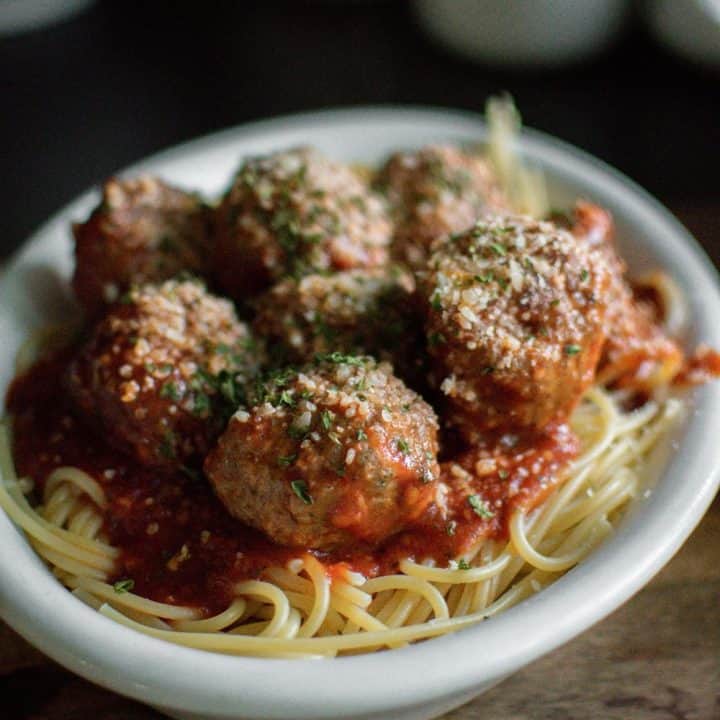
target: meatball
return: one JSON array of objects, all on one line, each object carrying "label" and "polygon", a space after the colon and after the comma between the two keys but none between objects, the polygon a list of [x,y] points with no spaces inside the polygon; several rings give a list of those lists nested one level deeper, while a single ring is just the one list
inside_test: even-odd
[{"label": "meatball", "polygon": [[256,333],[267,340],[268,347],[273,348],[275,358],[284,363],[300,363],[310,361],[317,355],[337,351],[354,354],[367,354],[392,362],[398,372],[411,371],[416,366],[417,352],[412,346],[413,338],[421,339],[422,327],[415,296],[415,281],[409,273],[398,268],[389,269],[353,270],[328,275],[314,274],[298,280],[289,278],[280,282],[259,298],[256,304],[257,312],[253,327]]},{"label": "meatball", "polygon": [[606,310],[604,300],[610,275],[602,254],[555,225],[519,216],[486,216],[471,229],[442,242],[430,258],[429,269],[422,279],[422,293],[427,309],[426,329],[436,380],[447,402],[447,420],[472,441],[478,432],[494,428],[541,428],[551,421],[568,416],[593,378],[604,337],[603,326]]},{"label": "meatball", "polygon": [[607,337],[602,350],[598,370],[598,382],[644,391],[651,390],[656,384],[669,382],[681,368],[683,361],[683,352],[677,343],[667,336],[657,321],[655,308],[649,303],[638,299],[626,278],[626,265],[617,252],[614,241],[614,226],[611,215],[605,210],[588,202],[580,202],[576,204],[573,231],[578,238],[603,253],[611,270],[607,314],[605,324]]},{"label": "meatball", "polygon": [[487,161],[477,154],[449,146],[430,146],[413,153],[399,153],[392,156],[381,171],[377,183],[384,189],[393,208],[396,227],[392,250],[394,258],[414,269],[423,269],[434,241],[448,234],[466,230],[482,215],[488,212],[509,211],[509,205]]},{"label": "meatball", "polygon": [[238,320],[230,302],[210,295],[200,283],[188,281],[167,281],[160,285],[149,284],[133,289],[119,302],[112,306],[69,366],[67,380],[69,391],[80,414],[98,427],[115,447],[130,454],[145,465],[171,468],[183,465],[198,465],[241,401],[245,383],[256,373],[257,361],[248,328]]},{"label": "meatball", "polygon": [[393,375],[388,364],[377,364],[372,358],[334,353],[302,368],[279,370],[260,384],[247,409],[236,413],[204,464],[205,472],[228,511],[244,522],[265,532],[272,540],[285,545],[328,550],[359,541],[374,544],[441,510],[443,497],[437,460],[437,420],[431,407]]},{"label": "meatball", "polygon": [[214,265],[217,279],[224,292],[239,300],[253,296],[287,275],[298,277],[312,272],[381,266],[386,263],[392,228],[381,199],[370,192],[366,184],[349,168],[331,161],[310,148],[300,148],[266,157],[247,160],[240,169],[216,212],[217,242]]},{"label": "meatball", "polygon": [[132,180],[111,179],[104,185],[102,201],[86,222],[74,226],[76,264],[73,281],[74,290],[81,304],[92,314],[96,314],[116,299],[133,284],[165,281],[184,271],[203,276],[209,271],[210,210],[197,196],[172,187],[153,177],[143,176]]}]

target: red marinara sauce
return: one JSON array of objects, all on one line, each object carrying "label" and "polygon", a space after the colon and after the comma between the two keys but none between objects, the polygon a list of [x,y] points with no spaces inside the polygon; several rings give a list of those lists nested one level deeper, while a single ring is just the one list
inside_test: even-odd
[{"label": "red marinara sauce", "polygon": [[[121,551],[112,581],[133,579],[135,593],[158,601],[197,607],[205,615],[223,610],[233,596],[233,585],[243,579],[260,577],[265,568],[282,565],[308,550],[280,546],[231,517],[200,473],[187,467],[173,473],[144,467],[111,447],[72,412],[61,380],[73,350],[69,348],[41,361],[14,381],[8,393],[7,406],[13,417],[13,453],[18,474],[34,478],[37,502],[41,501],[44,481],[54,468],[70,465],[84,470],[103,486],[108,505],[101,510],[108,541]],[[566,424],[555,424],[538,433],[523,435],[499,434],[487,437],[481,444],[442,463],[442,480],[447,486],[447,512],[442,518],[438,512],[416,528],[395,535],[377,548],[360,545],[333,554],[312,552],[327,565],[330,579],[338,577],[341,569],[357,570],[368,576],[396,572],[401,559],[433,559],[442,568],[482,537],[505,538],[510,515],[517,507],[528,511],[542,501],[556,485],[565,466],[577,453],[579,443]]]}]

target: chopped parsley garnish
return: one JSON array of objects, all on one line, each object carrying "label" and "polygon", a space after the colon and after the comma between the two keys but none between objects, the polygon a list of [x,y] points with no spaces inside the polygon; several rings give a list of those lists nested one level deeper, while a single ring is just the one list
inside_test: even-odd
[{"label": "chopped parsley garnish", "polygon": [[288,390],[283,390],[280,395],[279,402],[289,407],[293,407],[295,403],[293,398],[291,394]]},{"label": "chopped parsley garnish", "polygon": [[296,480],[291,482],[291,487],[296,496],[304,503],[308,505],[313,503],[313,499],[309,493],[307,486],[305,482],[300,480]]},{"label": "chopped parsley garnish", "polygon": [[447,342],[445,337],[442,333],[434,332],[429,335],[428,339],[430,347],[435,347],[439,345]]},{"label": "chopped parsley garnish", "polygon": [[307,436],[310,428],[292,425],[287,429],[288,436],[294,439],[299,440],[303,440]]},{"label": "chopped parsley garnish", "polygon": [[359,429],[357,432],[357,440],[359,441],[363,441],[368,439],[367,435],[363,429]]},{"label": "chopped parsley garnish", "polygon": [[321,422],[325,430],[329,430],[332,425],[333,416],[331,412],[327,410],[323,410],[321,413]]},{"label": "chopped parsley garnish", "polygon": [[472,567],[471,566],[464,558],[460,558],[458,562],[458,569],[463,570],[468,570]]},{"label": "chopped parsley garnish", "polygon": [[244,400],[244,394],[240,385],[236,382],[235,375],[226,370],[222,370],[217,377],[218,389],[222,397],[226,399],[230,403],[236,407]]},{"label": "chopped parsley garnish", "polygon": [[408,454],[410,449],[407,441],[403,438],[398,438],[396,441],[396,446],[398,450],[404,454]]},{"label": "chopped parsley garnish", "polygon": [[437,290],[432,296],[430,300],[430,303],[433,310],[438,311],[442,309],[442,303],[440,294]]},{"label": "chopped parsley garnish", "polygon": [[283,467],[288,467],[294,463],[297,458],[297,454],[292,454],[285,456],[279,456],[277,459],[279,465]]},{"label": "chopped parsley garnish", "polygon": [[446,528],[446,534],[449,536],[454,536],[456,532],[457,526],[457,522],[454,520],[452,520],[447,523]]},{"label": "chopped parsley garnish", "polygon": [[124,579],[118,581],[114,583],[113,588],[116,593],[121,594],[127,593],[133,589],[135,584],[133,579]]},{"label": "chopped parsley garnish", "polygon": [[494,280],[494,274],[492,271],[486,272],[488,273],[474,275],[474,279],[479,282],[486,284]]},{"label": "chopped parsley garnish", "polygon": [[158,450],[161,457],[168,459],[173,459],[176,457],[175,446],[176,439],[175,434],[171,431],[166,431],[160,444]]},{"label": "chopped parsley garnish", "polygon": [[575,355],[581,352],[581,346],[574,344],[570,344],[565,346],[564,351],[566,355],[570,356]]},{"label": "chopped parsley garnish", "polygon": [[338,351],[326,354],[317,354],[315,357],[315,363],[318,364],[323,362],[327,362],[337,364],[344,364],[356,366],[363,366],[367,360],[363,357],[344,354]]},{"label": "chopped parsley garnish", "polygon": [[477,494],[468,495],[467,502],[475,514],[484,519],[489,519],[493,517],[495,513],[490,510],[486,502]]},{"label": "chopped parsley garnish", "polygon": [[164,383],[160,391],[160,397],[166,399],[170,399],[174,401],[179,401],[182,397],[182,393],[176,382],[169,381]]},{"label": "chopped parsley garnish", "polygon": [[208,395],[204,393],[198,393],[194,396],[193,403],[193,413],[196,415],[203,415],[210,410],[210,399]]},{"label": "chopped parsley garnish", "polygon": [[498,472],[498,476],[502,479],[506,479],[509,475],[508,471],[504,469],[500,469]]},{"label": "chopped parsley garnish", "polygon": [[179,469],[185,475],[189,478],[194,481],[200,481],[204,478],[201,471],[186,465],[181,465]]},{"label": "chopped parsley garnish", "polygon": [[581,282],[584,282],[588,280],[589,276],[589,272],[588,270],[584,268],[581,272],[580,277]]},{"label": "chopped parsley garnish", "polygon": [[495,242],[489,244],[490,249],[498,256],[506,256],[507,252],[506,248],[502,245]]}]

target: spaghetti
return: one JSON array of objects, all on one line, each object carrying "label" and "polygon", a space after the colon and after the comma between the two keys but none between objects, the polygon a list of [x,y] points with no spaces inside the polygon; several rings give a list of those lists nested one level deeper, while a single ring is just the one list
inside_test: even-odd
[{"label": "spaghetti", "polygon": [[157,602],[135,594],[126,585],[109,583],[119,552],[103,534],[105,494],[101,485],[81,469],[58,467],[46,480],[41,504],[33,508],[27,498],[33,482],[15,475],[10,446],[10,427],[4,424],[0,440],[0,506],[26,533],[37,552],[51,566],[55,575],[80,599],[103,614],[135,630],[182,645],[210,651],[267,657],[323,657],[395,647],[460,629],[489,618],[541,590],[579,562],[610,533],[626,504],[641,491],[652,451],[682,414],[682,403],[674,398],[648,403],[633,411],[624,411],[618,396],[595,386],[572,417],[572,427],[582,440],[582,450],[550,497],[530,514],[518,510],[509,521],[509,540],[487,539],[477,543],[447,568],[408,560],[401,561],[398,574],[369,578],[345,568],[331,574],[313,554],[303,553],[283,566],[268,568],[258,580],[239,581],[234,588],[235,596],[223,611],[211,617],[200,617],[198,608]]},{"label": "spaghetti", "polygon": [[[512,215],[510,208],[545,218],[549,209],[543,177],[520,162],[513,147],[520,119],[510,101],[490,102],[487,158],[466,155],[458,148],[438,147],[388,162],[386,200],[401,198],[392,222],[366,181],[305,149],[247,161],[215,211],[223,249],[201,273],[228,281],[223,291],[243,303],[269,287],[284,262],[286,275],[260,299],[252,330],[239,320],[231,303],[186,280],[168,279],[183,247],[195,260],[206,255],[206,208],[194,197],[151,178],[107,183],[102,204],[76,229],[75,292],[97,324],[87,345],[58,349],[58,331],[42,334],[22,347],[7,404],[12,416],[0,425],[0,504],[55,575],[79,600],[126,627],[177,644],[213,652],[263,657],[322,658],[394,648],[478,624],[539,592],[576,565],[607,537],[654,472],[662,441],[685,410],[673,387],[720,375],[720,356],[709,351],[687,361],[673,339],[686,321],[682,294],[663,273],[652,273],[633,292],[614,249],[610,214],[580,202],[570,229]],[[422,261],[407,277],[387,266],[390,224]],[[281,352],[267,378],[258,369],[269,359],[252,347],[253,332]],[[411,386],[429,390],[446,425],[440,454],[435,411]],[[412,215],[426,235],[427,247],[415,248],[417,226],[397,228]],[[37,362],[36,343],[54,346],[50,360]],[[488,202],[497,211],[468,229],[468,218],[487,212]],[[392,361],[402,379],[367,354]],[[343,271],[358,256],[369,265]]]}]

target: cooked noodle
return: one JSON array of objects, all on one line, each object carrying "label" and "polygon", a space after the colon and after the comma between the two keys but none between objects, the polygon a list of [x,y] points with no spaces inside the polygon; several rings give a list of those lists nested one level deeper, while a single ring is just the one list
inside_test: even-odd
[{"label": "cooked noodle", "polygon": [[215,616],[205,618],[194,608],[153,601],[109,584],[120,550],[109,545],[102,532],[105,495],[100,484],[79,468],[61,467],[48,476],[41,504],[33,508],[25,497],[33,484],[16,477],[13,466],[9,426],[4,424],[0,433],[0,506],[26,533],[33,547],[77,598],[111,618],[135,630],[185,646],[231,654],[270,657],[324,657],[394,647],[454,631],[485,620],[541,590],[579,562],[610,533],[626,505],[641,489],[653,450],[682,413],[683,404],[675,398],[649,403],[634,411],[625,413],[614,395],[595,386],[572,417],[572,427],[582,440],[582,451],[552,495],[530,515],[517,511],[509,522],[509,540],[483,539],[448,568],[407,560],[401,561],[398,573],[369,579],[347,569],[330,577],[320,560],[305,553],[282,567],[267,568],[260,579],[238,582],[228,607]]}]

